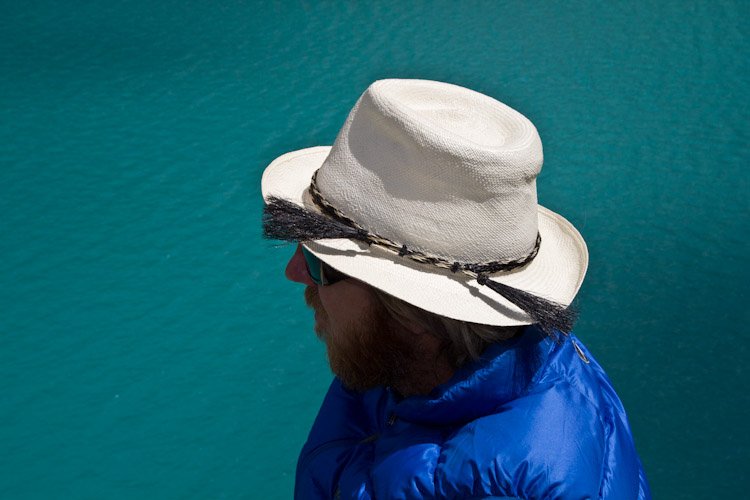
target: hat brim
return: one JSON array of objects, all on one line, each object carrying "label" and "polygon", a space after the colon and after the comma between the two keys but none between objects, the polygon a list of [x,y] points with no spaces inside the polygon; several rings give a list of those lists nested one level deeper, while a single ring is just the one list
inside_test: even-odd
[{"label": "hat brim", "polygon": [[[532,322],[527,314],[498,294],[468,276],[426,264],[417,263],[378,246],[347,239],[324,239],[304,243],[310,251],[332,267],[393,296],[430,312],[458,320],[490,325],[507,326],[528,324]],[[512,271],[493,274],[490,279],[567,306],[571,303],[582,283],[588,264],[587,247],[580,233],[563,217],[539,205],[538,210],[538,228],[542,242],[537,256],[526,266]],[[331,148],[324,146],[305,149],[288,153],[276,159],[265,170],[262,179],[262,192],[265,200],[273,196],[291,201],[306,208],[317,210],[310,200],[307,191],[313,173],[320,168]]]}]

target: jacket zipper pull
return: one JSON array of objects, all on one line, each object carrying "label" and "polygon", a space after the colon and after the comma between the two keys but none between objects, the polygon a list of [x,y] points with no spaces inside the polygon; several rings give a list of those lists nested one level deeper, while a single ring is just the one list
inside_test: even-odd
[{"label": "jacket zipper pull", "polygon": [[582,360],[589,365],[590,361],[582,350],[574,340],[571,340],[572,344],[581,360]]}]

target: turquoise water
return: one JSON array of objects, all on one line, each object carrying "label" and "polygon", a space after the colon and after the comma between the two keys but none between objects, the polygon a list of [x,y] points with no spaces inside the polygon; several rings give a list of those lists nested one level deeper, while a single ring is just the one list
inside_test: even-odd
[{"label": "turquoise water", "polygon": [[298,286],[283,281],[283,266],[291,251],[260,240],[260,174],[271,159],[289,150],[332,142],[351,105],[372,80],[385,77],[416,77],[449,81],[495,96],[533,119],[545,144],[545,166],[538,183],[540,202],[573,221],[588,241],[592,263],[578,302],[583,314],[576,331],[606,367],[626,406],[655,498],[748,498],[747,365],[749,202],[748,2],[706,1],[431,2],[49,1],[40,0],[0,6],[0,335],[0,497],[16,499],[69,498],[290,498],[297,454],[331,377]]}]

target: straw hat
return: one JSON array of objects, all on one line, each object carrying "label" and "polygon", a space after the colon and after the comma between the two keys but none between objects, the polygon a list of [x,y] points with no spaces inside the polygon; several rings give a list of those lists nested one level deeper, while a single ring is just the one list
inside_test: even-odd
[{"label": "straw hat", "polygon": [[316,147],[288,153],[274,160],[262,176],[262,192],[266,202],[281,199],[305,210],[352,226],[354,232],[346,237],[298,235],[291,237],[304,241],[305,247],[333,268],[420,308],[450,318],[484,324],[509,326],[538,322],[528,306],[502,290],[510,290],[568,307],[581,285],[589,262],[586,245],[578,231],[564,218],[537,204],[536,179],[543,162],[542,144],[534,124],[518,112],[485,95],[450,84],[420,80],[383,80],[373,83],[356,103],[332,147]]}]

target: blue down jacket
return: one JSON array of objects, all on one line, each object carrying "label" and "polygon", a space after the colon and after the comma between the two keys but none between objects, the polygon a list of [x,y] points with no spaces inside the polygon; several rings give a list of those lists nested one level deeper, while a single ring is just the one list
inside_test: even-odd
[{"label": "blue down jacket", "polygon": [[536,328],[530,326],[516,342],[490,346],[479,360],[458,371],[450,381],[434,389],[429,396],[414,396],[402,399],[385,387],[361,393],[347,390],[334,379],[298,461],[295,499],[478,499],[490,497],[515,497],[526,499],[650,499],[647,481],[635,448],[624,409],[606,374],[579,340],[571,334],[560,346],[544,338]]}]

